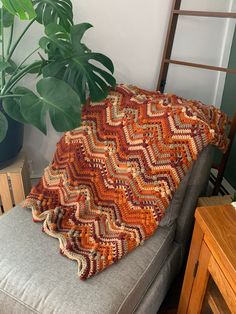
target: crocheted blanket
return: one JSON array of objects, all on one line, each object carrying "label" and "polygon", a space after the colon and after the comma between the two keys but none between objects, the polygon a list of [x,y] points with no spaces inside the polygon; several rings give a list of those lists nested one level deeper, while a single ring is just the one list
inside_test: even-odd
[{"label": "crocheted blanket", "polygon": [[224,150],[228,144],[224,131],[228,117],[213,106],[207,106],[197,101],[189,101],[174,95],[145,91],[135,87],[120,85],[111,91],[104,101],[96,103],[90,103],[84,106],[82,126],[70,132],[66,132],[59,142],[52,162],[45,170],[40,182],[33,188],[24,205],[31,208],[34,221],[44,221],[43,230],[51,236],[60,239],[60,253],[78,262],[78,273],[81,279],[86,279],[110,266],[149,238],[157,228],[176,189],[193,162],[204,147],[211,143]]}]

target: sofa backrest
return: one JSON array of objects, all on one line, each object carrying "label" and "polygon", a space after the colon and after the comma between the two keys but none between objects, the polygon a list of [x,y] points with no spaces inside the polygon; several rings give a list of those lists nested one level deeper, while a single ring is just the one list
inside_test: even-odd
[{"label": "sofa backrest", "polygon": [[196,207],[197,201],[199,196],[204,194],[209,180],[210,171],[215,150],[215,147],[212,145],[208,145],[201,153],[196,161],[193,162],[192,166],[180,184],[174,195],[172,200],[170,204],[166,210],[165,215],[160,223],[160,227],[168,227],[175,223],[176,223],[176,234],[175,241],[181,246],[183,256],[188,245],[188,242],[191,236],[194,219],[194,214]]},{"label": "sofa backrest", "polygon": [[187,183],[185,186],[185,191],[183,199],[177,220],[175,241],[181,245],[182,251],[182,256],[185,255],[186,250],[188,246],[188,243],[192,233],[192,229],[194,220],[194,215],[198,199],[198,197],[204,194],[209,180],[210,171],[212,164],[214,154],[215,150],[215,146],[209,144],[201,153],[198,159],[194,162],[190,172],[189,178]]}]

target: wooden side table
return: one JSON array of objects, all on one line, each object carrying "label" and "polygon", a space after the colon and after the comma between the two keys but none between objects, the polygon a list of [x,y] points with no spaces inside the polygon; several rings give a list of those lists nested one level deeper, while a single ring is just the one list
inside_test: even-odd
[{"label": "wooden side table", "polygon": [[232,196],[230,195],[226,195],[222,196],[215,196],[205,197],[201,197],[198,199],[198,203],[197,206],[200,207],[205,206],[222,205],[230,204],[232,201]]},{"label": "wooden side table", "polygon": [[[28,166],[26,158],[23,153],[20,153],[12,165],[0,170],[0,195],[2,207],[4,212],[6,212],[12,208],[14,204],[15,205],[23,201],[29,192],[31,187]],[[0,212],[1,215],[1,209]]]},{"label": "wooden side table", "polygon": [[220,313],[224,314],[231,313],[236,313],[236,211],[234,207],[230,205],[220,205],[216,206],[212,206],[198,207],[195,214],[195,224],[183,285],[178,310],[178,314],[190,313],[194,314],[201,313]]}]

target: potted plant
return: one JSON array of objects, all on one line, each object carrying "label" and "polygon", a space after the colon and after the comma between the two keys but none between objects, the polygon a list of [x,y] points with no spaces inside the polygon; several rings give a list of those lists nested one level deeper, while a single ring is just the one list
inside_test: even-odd
[{"label": "potted plant", "polygon": [[[59,132],[70,130],[80,125],[81,108],[88,96],[94,101],[98,101],[106,97],[110,87],[115,85],[115,80],[112,75],[114,70],[112,61],[103,54],[92,52],[82,41],[84,33],[93,26],[87,23],[73,24],[73,8],[70,0],[1,0],[0,31],[1,42],[0,69],[1,74],[0,85],[0,166],[17,154],[22,145],[23,135],[22,124],[28,123],[33,125],[46,134],[47,130],[45,120],[48,112],[53,126]],[[18,50],[18,46],[23,37],[27,36],[30,28],[36,22],[44,26],[45,35],[39,39],[38,47],[27,56],[17,65],[14,61],[14,55]],[[23,77],[33,73],[37,76],[36,93],[29,89],[18,85]],[[30,21],[19,37],[13,42],[14,28],[16,18]],[[28,62],[38,51],[37,60]]]}]

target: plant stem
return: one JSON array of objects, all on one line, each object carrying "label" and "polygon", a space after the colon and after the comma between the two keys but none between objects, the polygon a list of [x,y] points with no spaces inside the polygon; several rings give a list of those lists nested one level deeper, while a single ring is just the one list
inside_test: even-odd
[{"label": "plant stem", "polygon": [[25,95],[19,94],[9,94],[7,95],[0,95],[0,99],[8,98],[15,97],[21,97]]},{"label": "plant stem", "polygon": [[[5,61],[5,47],[4,38],[5,40],[4,35],[4,20],[3,22],[4,16],[3,12],[3,7],[2,5],[1,12],[1,29],[2,37],[1,35],[2,43],[2,60]],[[1,90],[2,88],[5,84],[5,70],[2,70],[1,77],[2,80],[1,85]]]},{"label": "plant stem", "polygon": [[38,67],[41,62],[42,61],[37,61],[32,64],[28,66],[27,66],[20,71],[19,71],[17,75],[16,75],[9,81],[8,81],[6,85],[3,89],[1,95],[7,94],[15,85],[18,81],[19,81],[27,74],[32,70]]},{"label": "plant stem", "polygon": [[9,55],[10,50],[12,43],[13,38],[14,26],[14,20],[13,23],[11,26],[10,36],[9,39],[7,51],[7,55]]},{"label": "plant stem", "polygon": [[34,19],[30,21],[30,22],[26,27],[22,33],[16,41],[13,46],[10,50],[9,55],[8,53],[7,60],[6,59],[7,63],[11,58],[13,54],[19,43],[25,34],[31,26],[35,21],[36,20],[34,17]]},{"label": "plant stem", "polygon": [[39,47],[37,48],[28,55],[17,67],[12,74],[11,77],[9,81],[10,82],[12,77],[14,77],[14,76],[18,71],[23,64],[36,52],[40,49]]}]

